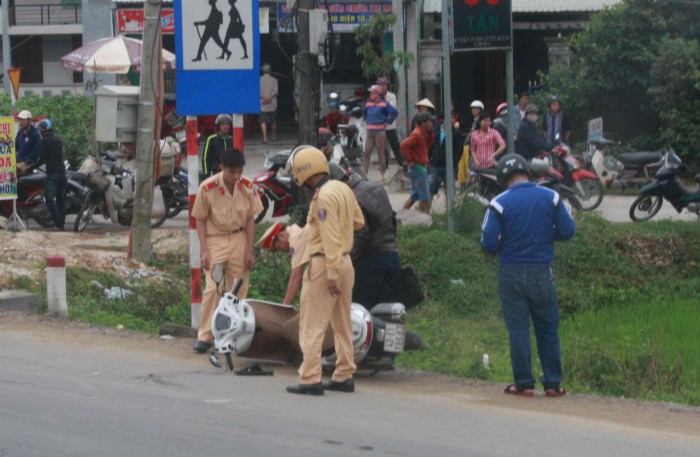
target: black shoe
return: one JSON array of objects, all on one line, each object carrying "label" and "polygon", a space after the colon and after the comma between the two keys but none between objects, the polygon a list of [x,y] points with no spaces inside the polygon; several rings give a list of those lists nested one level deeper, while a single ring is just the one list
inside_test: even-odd
[{"label": "black shoe", "polygon": [[195,57],[197,58],[192,59],[192,62],[197,62],[201,61],[201,58],[199,57]]},{"label": "black shoe", "polygon": [[193,347],[194,351],[198,352],[199,353],[206,353],[211,347],[211,343],[199,340],[195,340]]},{"label": "black shoe", "polygon": [[226,60],[228,61],[230,58],[232,54],[232,52],[230,51],[226,51]]},{"label": "black shoe", "polygon": [[332,380],[327,383],[323,383],[323,388],[326,390],[344,392],[351,393],[355,391],[354,380],[350,378],[342,382],[337,382]]},{"label": "black shoe", "polygon": [[287,392],[297,394],[304,394],[320,396],[320,395],[324,395],[324,389],[323,384],[319,382],[315,384],[299,384],[295,386],[289,386],[286,388]]}]

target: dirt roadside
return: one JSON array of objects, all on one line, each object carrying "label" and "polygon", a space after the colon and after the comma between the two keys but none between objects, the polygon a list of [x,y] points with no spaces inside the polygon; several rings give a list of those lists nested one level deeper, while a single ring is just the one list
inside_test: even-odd
[{"label": "dirt roadside", "polygon": [[[564,420],[587,422],[603,422],[614,428],[632,429],[637,433],[659,432],[700,444],[700,408],[667,403],[608,398],[572,393],[561,399],[549,399],[539,395],[534,400],[503,395],[502,384],[451,377],[413,370],[399,369],[371,377],[364,373],[356,374],[357,383],[374,390],[380,390],[397,395],[425,395],[434,397],[441,402],[476,410],[503,409],[510,410],[515,414],[542,414],[559,416]],[[206,369],[215,370],[209,364],[206,356],[193,353],[190,339],[163,339],[158,336],[56,319],[50,317],[11,312],[0,312],[0,332],[22,333],[35,338],[77,346],[98,346],[108,351],[144,352],[181,360],[183,364],[197,370]],[[297,372],[293,367],[274,365],[275,375],[293,379]],[[249,362],[242,359],[235,362],[238,367]]]}]

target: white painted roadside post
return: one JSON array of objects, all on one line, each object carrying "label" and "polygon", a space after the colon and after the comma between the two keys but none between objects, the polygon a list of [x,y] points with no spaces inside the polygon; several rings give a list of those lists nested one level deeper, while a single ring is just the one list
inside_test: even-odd
[{"label": "white painted roadside post", "polygon": [[68,310],[66,296],[66,285],[65,262],[65,257],[58,255],[50,255],[46,257],[47,267],[47,291],[48,313],[61,318],[67,318]]}]

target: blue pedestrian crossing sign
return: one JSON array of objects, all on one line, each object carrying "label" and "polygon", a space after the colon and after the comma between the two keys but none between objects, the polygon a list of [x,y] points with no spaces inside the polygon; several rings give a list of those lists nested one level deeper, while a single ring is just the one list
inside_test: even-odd
[{"label": "blue pedestrian crossing sign", "polygon": [[240,114],[256,113],[260,112],[259,83],[260,78],[259,45],[259,0],[175,0],[175,33],[177,62],[176,67],[176,97],[178,113],[184,115],[199,115],[232,112]]}]

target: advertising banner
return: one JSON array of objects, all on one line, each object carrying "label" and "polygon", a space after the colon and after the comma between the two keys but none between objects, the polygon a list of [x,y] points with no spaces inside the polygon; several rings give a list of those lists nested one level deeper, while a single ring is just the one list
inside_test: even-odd
[{"label": "advertising banner", "polygon": [[[144,25],[144,12],[143,8],[139,9],[117,9],[117,29],[120,34],[142,34]],[[161,11],[161,29],[163,34],[175,34],[174,12],[173,8],[163,8]]]},{"label": "advertising banner", "polygon": [[512,23],[511,0],[453,0],[452,18],[453,22],[453,47],[456,51],[508,49],[512,48]]},{"label": "advertising banner", "polygon": [[[352,3],[328,3],[329,20],[333,33],[352,33],[357,26],[368,23],[373,15],[378,14],[392,14],[392,2],[354,2]],[[287,7],[286,3],[278,3],[278,12],[277,16],[278,28],[278,33],[296,33],[297,29],[297,22],[292,10]],[[318,7],[325,10],[327,6],[322,2]]]},{"label": "advertising banner", "polygon": [[10,116],[0,117],[0,200],[17,199],[17,180],[15,158],[15,147],[14,143],[15,133],[14,117]]}]

